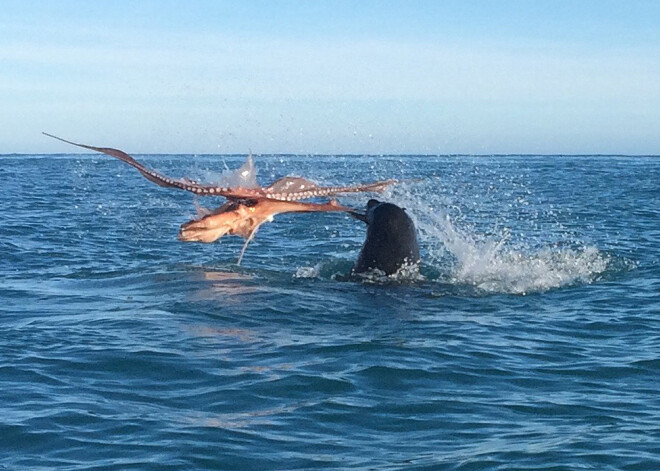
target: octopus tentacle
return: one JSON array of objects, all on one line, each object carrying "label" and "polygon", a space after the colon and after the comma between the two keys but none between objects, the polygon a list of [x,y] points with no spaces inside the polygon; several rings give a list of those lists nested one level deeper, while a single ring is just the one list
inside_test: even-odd
[{"label": "octopus tentacle", "polygon": [[[118,159],[137,169],[142,175],[150,181],[164,187],[172,187],[193,192],[197,194],[203,194],[204,185],[201,185],[196,181],[185,178],[181,180],[174,179],[154,171],[145,166],[126,153],[118,149],[92,146],[73,142],[44,132],[43,134],[47,136],[75,146],[88,149],[109,155]],[[224,191],[232,191],[228,188],[214,187],[213,193],[222,196]]]},{"label": "octopus tentacle", "polygon": [[321,187],[316,186],[313,188],[277,193],[268,190],[268,188],[261,190],[265,193],[263,197],[271,199],[286,201],[294,201],[308,198],[333,196],[339,194],[363,192],[381,192],[387,187],[396,183],[397,180],[392,179],[374,182],[367,184],[352,186],[343,186]]},{"label": "octopus tentacle", "polygon": [[118,159],[137,169],[146,179],[163,187],[171,187],[191,192],[201,196],[220,196],[235,200],[262,198],[281,201],[296,201],[316,197],[325,197],[340,194],[362,192],[381,192],[388,186],[398,182],[395,180],[384,180],[356,186],[343,186],[321,187],[311,181],[297,177],[285,177],[264,188],[245,188],[239,187],[233,188],[211,185],[205,185],[187,178],[175,179],[164,175],[148,168],[124,152],[118,149],[92,146],[73,142],[44,132],[44,135],[72,145],[106,154]]},{"label": "octopus tentacle", "polygon": [[250,243],[254,238],[259,228],[262,224],[266,222],[266,220],[264,220],[253,228],[246,239],[242,247],[237,260],[236,265],[240,265],[247,248]]}]

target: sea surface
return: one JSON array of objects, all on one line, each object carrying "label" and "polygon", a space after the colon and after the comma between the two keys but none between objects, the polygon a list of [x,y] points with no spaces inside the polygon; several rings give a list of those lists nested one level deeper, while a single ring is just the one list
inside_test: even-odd
[{"label": "sea surface", "polygon": [[[403,181],[377,198],[404,206],[416,223],[423,257],[419,276],[347,278],[365,237],[365,224],[341,213],[281,215],[261,228],[238,267],[236,263],[243,241],[230,236],[210,245],[178,242],[178,227],[195,216],[195,195],[156,186],[122,162],[101,154],[0,155],[0,470],[256,470],[339,469],[378,470],[660,470],[660,157],[588,156],[255,156],[259,182],[265,185],[284,175],[299,175],[326,184],[353,184],[391,177]],[[137,158],[167,175],[217,182],[243,163],[245,156],[151,155]],[[372,194],[339,198],[343,204],[362,209]],[[222,204],[221,198],[197,198],[197,204],[211,208]]]}]

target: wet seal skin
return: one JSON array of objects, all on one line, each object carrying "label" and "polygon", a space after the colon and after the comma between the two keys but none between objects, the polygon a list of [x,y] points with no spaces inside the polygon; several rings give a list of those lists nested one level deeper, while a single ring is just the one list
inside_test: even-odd
[{"label": "wet seal skin", "polygon": [[394,204],[371,199],[368,203],[364,214],[354,212],[350,213],[367,224],[367,232],[365,241],[353,270],[352,274],[358,274],[378,270],[389,276],[395,274],[404,267],[419,264],[420,256],[415,225],[404,209]]}]

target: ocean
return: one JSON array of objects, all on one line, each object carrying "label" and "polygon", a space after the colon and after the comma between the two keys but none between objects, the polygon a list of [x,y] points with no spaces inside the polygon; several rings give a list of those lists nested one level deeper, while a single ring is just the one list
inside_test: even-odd
[{"label": "ocean", "polygon": [[[102,154],[0,155],[0,470],[267,470],[330,469],[391,470],[660,470],[660,158],[616,156],[255,156],[259,181],[265,185],[284,175],[300,175],[324,184],[354,184],[392,177],[403,181],[376,198],[403,206],[416,223],[422,256],[420,276],[354,280],[347,277],[365,238],[365,225],[343,213],[284,214],[262,227],[237,266],[242,239],[228,236],[211,245],[178,242],[178,227],[195,216],[195,203],[213,208],[223,201],[156,186],[123,163]],[[246,156],[137,155],[137,159],[167,175],[215,182],[225,170],[239,167]],[[342,204],[362,209],[372,194],[339,197]]]}]

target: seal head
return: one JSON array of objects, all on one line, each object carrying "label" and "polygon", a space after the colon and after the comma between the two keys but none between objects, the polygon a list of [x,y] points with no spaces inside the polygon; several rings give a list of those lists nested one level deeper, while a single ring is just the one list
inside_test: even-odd
[{"label": "seal head", "polygon": [[365,215],[353,215],[367,224],[367,232],[366,239],[352,273],[361,273],[374,270],[378,270],[388,275],[392,275],[407,265],[414,265],[420,261],[420,256],[415,225],[404,209],[394,204],[372,199],[368,201]]}]

